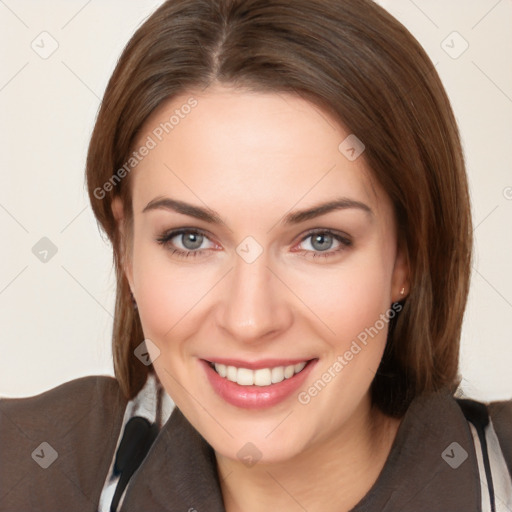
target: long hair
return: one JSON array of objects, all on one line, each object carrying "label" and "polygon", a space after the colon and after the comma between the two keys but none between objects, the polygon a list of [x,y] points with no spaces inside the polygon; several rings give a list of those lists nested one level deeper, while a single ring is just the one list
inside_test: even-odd
[{"label": "long hair", "polygon": [[457,125],[448,99],[437,72],[424,50],[404,26],[371,0],[170,0],[161,5],[139,28],[124,49],[106,89],[89,146],[86,173],[89,195],[94,215],[112,243],[117,276],[117,294],[113,333],[114,371],[124,394],[130,399],[141,389],[153,365],[145,366],[134,355],[134,349],[144,340],[139,315],[133,310],[128,283],[122,269],[122,258],[131,243],[123,242],[111,209],[112,198],[119,196],[123,201],[128,239],[133,223],[129,174],[119,179],[144,121],[161,103],[194,88],[206,88],[215,83],[242,87],[261,92],[286,92],[298,95],[324,109],[365,143],[364,158],[371,172],[391,199],[397,224],[399,241],[406,253],[410,268],[410,291],[399,315],[392,320],[381,365],[371,386],[372,403],[389,415],[400,416],[417,394],[447,387],[454,391],[461,379],[458,373],[459,340],[469,286],[472,234],[468,186]]}]

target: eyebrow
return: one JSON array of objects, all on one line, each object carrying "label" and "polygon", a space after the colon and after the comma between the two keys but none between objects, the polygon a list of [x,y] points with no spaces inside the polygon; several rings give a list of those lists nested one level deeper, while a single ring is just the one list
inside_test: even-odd
[{"label": "eyebrow", "polygon": [[[317,205],[310,208],[293,212],[288,214],[281,220],[281,224],[288,225],[295,225],[328,213],[337,210],[358,209],[373,217],[373,212],[369,206],[359,201],[343,197],[323,203]],[[172,211],[199,219],[209,223],[220,225],[225,225],[219,214],[213,210],[197,206],[181,201],[165,197],[156,197],[147,204],[142,213],[153,210],[159,209],[163,209]]]}]

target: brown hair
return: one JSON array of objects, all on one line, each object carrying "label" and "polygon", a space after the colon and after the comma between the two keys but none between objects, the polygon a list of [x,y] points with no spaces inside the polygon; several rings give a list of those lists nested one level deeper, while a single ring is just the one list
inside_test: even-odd
[{"label": "brown hair", "polygon": [[472,234],[468,188],[458,130],[449,101],[433,64],[415,38],[386,11],[369,0],[172,0],[164,3],[138,29],[125,48],[106,89],[89,146],[86,174],[89,194],[95,217],[112,242],[117,276],[117,292],[113,334],[114,371],[124,394],[130,399],[141,389],[152,366],[143,366],[133,353],[144,337],[138,314],[133,310],[128,283],[122,268],[122,240],[110,207],[113,197],[121,196],[129,234],[133,218],[129,177],[113,182],[114,174],[126,163],[142,125],[159,104],[180,94],[217,83],[266,92],[286,92],[296,94],[328,111],[365,144],[365,162],[394,204],[400,242],[406,251],[410,269],[410,291],[400,314],[391,321],[385,353],[371,388],[373,404],[389,415],[401,416],[415,395],[447,387],[453,392],[461,380],[458,371],[459,340],[469,286]]}]

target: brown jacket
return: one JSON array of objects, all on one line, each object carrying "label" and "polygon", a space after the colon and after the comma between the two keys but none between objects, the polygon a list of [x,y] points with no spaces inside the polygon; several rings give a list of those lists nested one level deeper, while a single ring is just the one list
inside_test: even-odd
[{"label": "brown jacket", "polygon": [[[53,512],[64,511],[96,512],[103,484],[115,451],[127,403],[114,377],[92,376],[73,380],[34,397],[0,400],[0,512]],[[474,444],[469,426],[454,398],[447,391],[415,399],[403,419],[387,461],[377,481],[352,512],[437,512],[477,512],[481,510],[481,496],[479,474]],[[156,439],[142,464],[132,477],[120,511],[127,512],[179,511],[224,512],[223,503],[213,450],[176,407]],[[512,401],[490,403],[491,417],[502,447],[510,463],[512,459]],[[467,453],[467,459],[454,469],[446,461],[446,452],[452,446],[450,454]]]}]

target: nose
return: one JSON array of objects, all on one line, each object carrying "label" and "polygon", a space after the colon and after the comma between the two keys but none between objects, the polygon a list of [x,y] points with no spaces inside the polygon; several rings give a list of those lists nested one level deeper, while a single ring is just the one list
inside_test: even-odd
[{"label": "nose", "polygon": [[246,343],[256,343],[260,341],[267,341],[283,332],[291,325],[293,317],[291,309],[288,304],[287,289],[268,266],[268,261],[264,253],[252,263],[245,262],[243,258],[236,256],[234,267],[226,277],[222,304],[218,311],[217,321],[220,328],[235,340]]}]

